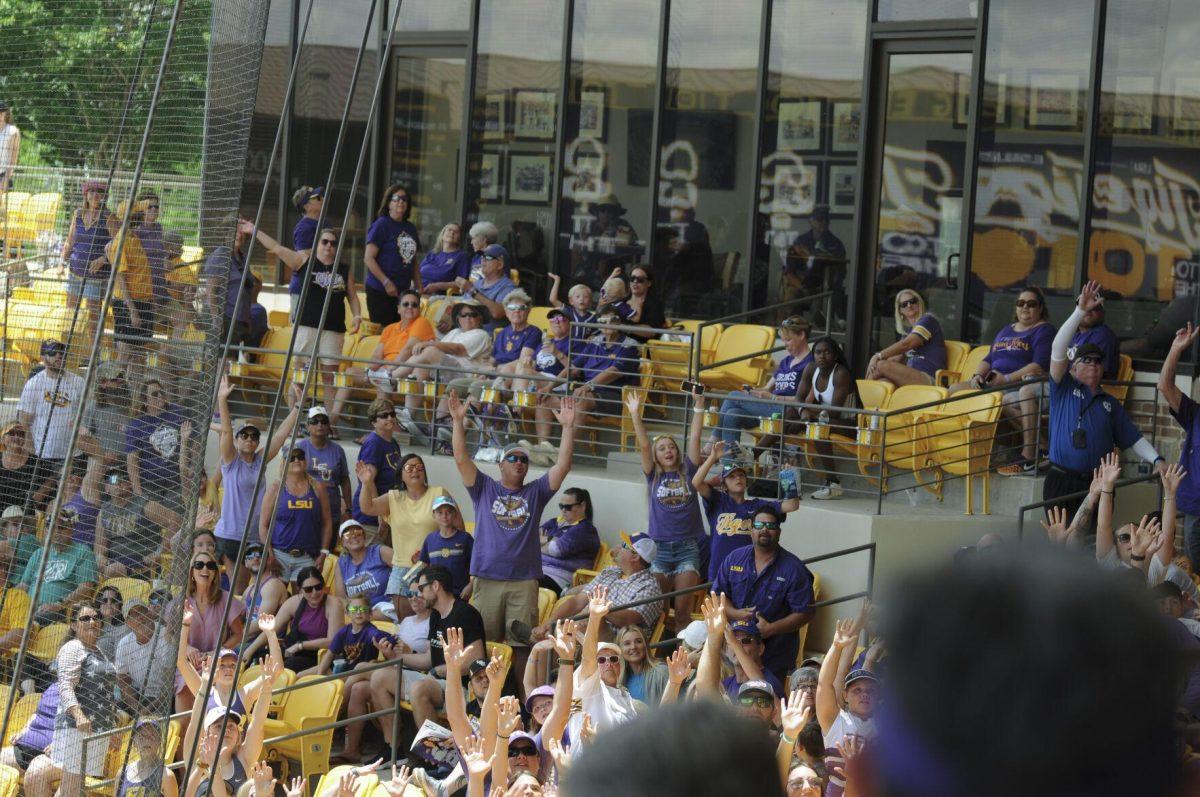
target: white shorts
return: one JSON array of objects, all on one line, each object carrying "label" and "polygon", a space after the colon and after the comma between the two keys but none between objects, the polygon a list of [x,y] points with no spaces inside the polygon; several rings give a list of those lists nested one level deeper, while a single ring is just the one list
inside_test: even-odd
[{"label": "white shorts", "polygon": [[446,688],[446,680],[428,674],[419,672],[413,670],[405,669],[403,675],[402,698],[407,701],[411,701],[412,690],[414,685],[419,682],[426,680],[433,680],[438,683],[444,695]]},{"label": "white shorts", "polygon": [[[327,363],[332,363],[343,354],[344,334],[325,331],[321,334],[316,353]],[[307,357],[317,336],[317,328],[305,326],[296,326],[294,337],[295,341],[294,350],[296,357]]]},{"label": "white shorts", "polygon": [[[64,772],[72,774],[79,774],[83,772],[84,764],[84,744],[87,735],[74,728],[56,728],[53,733],[49,756],[53,762],[61,766]],[[104,772],[109,741],[117,736],[105,736],[87,741],[86,775],[99,778]]]}]

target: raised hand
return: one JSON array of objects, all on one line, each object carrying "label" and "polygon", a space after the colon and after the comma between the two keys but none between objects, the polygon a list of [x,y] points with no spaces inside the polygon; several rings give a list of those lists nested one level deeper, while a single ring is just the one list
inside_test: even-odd
[{"label": "raised hand", "polygon": [[594,588],[588,604],[589,616],[601,619],[608,614],[612,605],[608,597],[608,590],[606,586],[599,585]]},{"label": "raised hand", "polygon": [[373,483],[379,470],[373,465],[360,459],[355,466],[355,472],[356,476],[360,482],[368,481]]},{"label": "raised hand", "polygon": [[500,699],[498,710],[497,733],[504,736],[510,736],[514,732],[519,729],[521,720],[520,711],[520,702],[514,696],[505,696]]},{"label": "raised hand", "polygon": [[1188,473],[1178,464],[1172,464],[1165,467],[1160,476],[1166,494],[1171,495],[1175,495],[1183,479]]},{"label": "raised hand", "polygon": [[350,769],[341,775],[338,781],[335,793],[335,797],[355,797],[355,793],[358,783],[359,773],[354,769]]},{"label": "raised hand", "polygon": [[1078,306],[1082,311],[1087,312],[1096,309],[1102,305],[1103,301],[1101,294],[1101,286],[1099,282],[1091,280],[1084,286],[1078,299]]},{"label": "raised hand", "polygon": [[391,779],[387,781],[383,781],[379,784],[390,797],[402,797],[407,786],[412,776],[412,770],[407,766],[402,766],[398,769],[394,763],[392,769]]},{"label": "raised hand", "polygon": [[304,797],[305,781],[303,777],[297,776],[291,782],[285,789],[286,797]]},{"label": "raised hand", "polygon": [[559,409],[552,409],[552,412],[562,428],[572,427],[574,425],[576,418],[575,399],[570,396],[564,396],[561,400]]},{"label": "raised hand", "polygon": [[553,737],[547,741],[546,747],[551,756],[560,777],[570,766],[572,760],[571,755],[562,745],[560,739]]},{"label": "raised hand", "polygon": [[221,378],[218,390],[218,400],[227,400],[232,393],[234,388],[229,379],[227,374],[223,374]]},{"label": "raised hand", "polygon": [[701,611],[703,615],[709,639],[719,639],[723,637],[727,623],[725,608],[726,608],[725,597],[723,593],[719,595],[711,592],[705,598],[701,606]]},{"label": "raised hand", "polygon": [[263,677],[272,683],[283,673],[284,667],[283,661],[274,655],[268,655],[264,661],[261,670]]},{"label": "raised hand", "polygon": [[834,644],[839,648],[845,648],[855,644],[861,631],[861,618],[856,617],[852,619],[841,619],[836,622]]},{"label": "raised hand", "polygon": [[276,626],[275,615],[270,613],[260,613],[257,620],[259,628],[263,633],[272,634],[276,634]]},{"label": "raised hand", "polygon": [[447,408],[453,420],[460,423],[465,423],[469,408],[469,404],[463,401],[458,396],[456,391],[452,390],[448,392],[447,403]]},{"label": "raised hand", "polygon": [[190,605],[185,603],[182,616],[182,625],[185,629],[189,628],[194,617],[194,613]]},{"label": "raised hand", "polygon": [[625,404],[631,417],[636,418],[640,417],[639,411],[642,403],[642,398],[639,392],[631,389],[625,399]]},{"label": "raised hand", "polygon": [[466,739],[462,749],[462,759],[470,779],[481,781],[491,769],[495,758],[495,754],[485,758],[483,748],[483,742],[477,735],[473,734]]},{"label": "raised hand", "polygon": [[1100,471],[1104,490],[1111,492],[1120,475],[1121,468],[1116,450],[1107,454],[1101,462]]},{"label": "raised hand", "polygon": [[581,737],[580,741],[585,744],[589,744],[593,742],[598,732],[598,729],[593,719],[589,713],[583,712],[583,720],[580,732]]},{"label": "raised hand", "polygon": [[487,664],[485,671],[490,685],[498,684],[502,684],[505,677],[505,666],[502,658],[498,656],[493,656]]},{"label": "raised hand", "polygon": [[216,746],[217,742],[207,733],[201,733],[198,748],[199,763],[209,766],[215,765],[216,761]]},{"label": "raised hand", "polygon": [[461,628],[455,627],[445,629],[443,640],[443,652],[444,660],[448,670],[452,669],[461,673],[463,666],[468,663],[463,644],[463,633]]},{"label": "raised hand", "polygon": [[264,760],[260,760],[253,765],[250,772],[254,786],[254,793],[255,797],[271,797],[275,792],[274,788],[276,783],[270,764]]},{"label": "raised hand", "polygon": [[1200,334],[1200,326],[1194,326],[1189,322],[1185,327],[1178,330],[1171,345],[1171,351],[1181,354],[1193,345],[1198,334]]},{"label": "raised hand", "polygon": [[1139,524],[1132,532],[1131,551],[1132,555],[1144,557],[1155,544],[1155,537],[1160,531],[1160,521],[1156,518],[1152,518],[1148,515],[1144,515]]},{"label": "raised hand", "polygon": [[688,656],[682,646],[676,648],[667,660],[669,678],[670,682],[678,685],[682,685],[692,673],[693,669],[689,661]]},{"label": "raised hand", "polygon": [[1049,523],[1046,519],[1040,521],[1047,534],[1049,541],[1054,544],[1061,544],[1065,542],[1068,531],[1068,521],[1066,509],[1062,507],[1051,507],[1047,512]]},{"label": "raised hand", "polygon": [[721,440],[717,440],[711,447],[708,459],[712,461],[718,461],[725,451],[725,443]]},{"label": "raised hand", "polygon": [[552,639],[554,650],[560,660],[574,660],[578,643],[576,635],[577,626],[574,620],[567,619],[558,621],[557,629]]},{"label": "raised hand", "polygon": [[800,690],[795,690],[781,701],[781,719],[784,735],[791,739],[797,739],[798,735],[813,717],[813,708],[805,703],[805,693]]}]

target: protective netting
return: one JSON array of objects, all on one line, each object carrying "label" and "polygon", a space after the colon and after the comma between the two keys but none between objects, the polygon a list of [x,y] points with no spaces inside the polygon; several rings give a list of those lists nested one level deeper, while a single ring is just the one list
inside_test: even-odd
[{"label": "protective netting", "polygon": [[[62,794],[82,793],[82,772],[102,780],[131,775],[129,794],[158,794],[161,771],[152,761],[172,758],[180,733],[168,719],[176,704],[175,657],[192,556],[194,523],[222,347],[229,325],[250,322],[254,290],[238,291],[242,274],[231,255],[268,5],[267,0],[0,0],[0,242],[0,329],[4,336],[0,365],[0,510],[3,514],[0,571],[4,589],[0,611],[0,724],[6,744],[40,751],[52,743],[51,758],[62,764]],[[35,711],[54,719],[49,730],[29,721]],[[230,307],[227,296],[241,293],[242,304]]]}]

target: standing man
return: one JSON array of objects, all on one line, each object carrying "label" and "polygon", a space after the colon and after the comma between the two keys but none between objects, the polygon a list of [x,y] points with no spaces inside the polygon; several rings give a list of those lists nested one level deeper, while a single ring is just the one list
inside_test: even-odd
[{"label": "standing man", "polygon": [[756,622],[765,646],[761,665],[781,682],[796,661],[799,647],[798,630],[810,621],[815,612],[812,575],[801,559],[780,547],[781,525],[786,516],[773,507],[761,507],[754,516],[751,526],[752,545],[738,548],[728,555],[717,571],[712,591],[725,594],[728,600],[727,615],[731,622],[746,620]]},{"label": "standing man", "polygon": [[[1096,344],[1088,343],[1073,349],[1068,347],[1085,315],[1102,303],[1100,284],[1091,280],[1083,288],[1075,310],[1059,329],[1052,344],[1050,370],[1049,470],[1043,484],[1043,500],[1047,502],[1074,493],[1087,491],[1093,479],[1093,471],[1114,447],[1131,448],[1160,474],[1165,468],[1165,461],[1130,421],[1121,403],[1106,393],[1100,386],[1103,373],[1104,351]],[[1082,502],[1082,497],[1046,505],[1063,506],[1072,517]]]},{"label": "standing man", "polygon": [[[513,622],[518,621],[530,628],[537,624],[539,581],[542,575],[539,525],[545,505],[561,486],[571,468],[575,433],[574,399],[564,397],[561,409],[555,413],[563,431],[556,464],[534,482],[525,484],[531,455],[525,447],[515,444],[504,447],[499,465],[500,481],[478,471],[467,448],[465,424],[468,406],[451,390],[448,405],[453,424],[452,446],[455,462],[475,507],[475,542],[471,558],[472,600],[483,617],[487,638],[497,641],[505,639]],[[520,645],[514,652],[516,672],[523,672],[529,648]]]},{"label": "standing man", "polygon": [[[5,101],[0,100],[0,194],[6,193],[13,188],[15,176],[15,169],[19,163],[20,141],[20,129],[13,123],[11,109]],[[8,207],[4,207],[0,210],[8,211]]]},{"label": "standing man", "polygon": [[1116,378],[1119,370],[1119,346],[1116,334],[1105,324],[1105,309],[1102,302],[1084,314],[1080,322],[1079,330],[1072,338],[1070,346],[1077,349],[1089,343],[1099,347],[1103,354],[1103,378],[1111,380]]},{"label": "standing man", "polygon": [[1156,388],[1167,402],[1172,415],[1185,431],[1186,437],[1181,449],[1180,465],[1186,472],[1176,494],[1177,510],[1183,517],[1185,552],[1195,568],[1200,561],[1200,415],[1198,403],[1182,392],[1176,384],[1176,370],[1179,360],[1194,344],[1200,332],[1200,328],[1190,324],[1177,331],[1162,367]]},{"label": "standing man", "polygon": [[19,422],[31,432],[26,444],[36,463],[34,483],[40,483],[46,479],[57,480],[70,445],[75,409],[84,398],[85,383],[81,377],[67,370],[64,365],[66,348],[62,342],[47,338],[40,347],[43,369],[29,378],[22,390],[19,407]]},{"label": "standing man", "polygon": [[345,450],[330,440],[331,427],[329,415],[323,406],[318,405],[310,408],[307,414],[307,437],[297,441],[293,447],[303,450],[306,454],[308,475],[325,485],[330,507],[330,515],[336,525],[351,518],[351,510],[353,505],[351,501],[352,491]]}]

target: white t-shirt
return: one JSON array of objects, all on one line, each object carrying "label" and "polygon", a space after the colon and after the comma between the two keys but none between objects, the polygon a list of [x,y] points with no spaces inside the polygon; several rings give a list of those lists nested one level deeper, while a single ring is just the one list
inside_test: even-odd
[{"label": "white t-shirt", "polygon": [[27,380],[21,394],[19,411],[34,416],[29,443],[34,456],[50,459],[63,459],[67,453],[71,437],[71,427],[78,402],[83,398],[84,380],[76,374],[65,371],[60,376],[51,376],[45,369]]},{"label": "white t-shirt", "polygon": [[[1158,584],[1166,581],[1170,581],[1179,587],[1182,592],[1189,598],[1194,606],[1200,607],[1200,592],[1190,577],[1173,563],[1165,567],[1155,555],[1148,560],[1146,569],[1147,585],[1152,588]],[[1103,560],[1099,560],[1099,567],[1108,570],[1115,570],[1121,567],[1132,568],[1132,564],[1121,562],[1115,546]]]},{"label": "white t-shirt", "polygon": [[442,338],[442,342],[459,344],[465,347],[467,352],[466,356],[458,355],[446,355],[452,360],[462,365],[486,364],[492,347],[491,335],[484,329],[465,330],[461,329],[453,329]]},{"label": "white t-shirt", "polygon": [[612,688],[602,682],[598,668],[591,677],[581,681],[579,671],[574,674],[574,699],[582,702],[582,711],[572,711],[567,726],[568,738],[572,740],[582,739],[583,714],[587,713],[592,719],[598,733],[635,719],[638,712],[636,702],[625,687]]},{"label": "white t-shirt", "polygon": [[855,735],[861,737],[865,740],[869,740],[875,736],[876,731],[873,718],[863,720],[845,709],[841,709],[835,721],[824,738],[824,743],[827,750],[833,749],[849,735]]},{"label": "white t-shirt", "polygon": [[174,645],[165,632],[160,630],[157,635],[157,643],[153,635],[146,644],[139,644],[134,633],[129,633],[117,642],[114,660],[117,673],[128,676],[141,695],[152,694],[167,694],[173,687],[175,667],[174,656]]},{"label": "white t-shirt", "polygon": [[410,615],[400,621],[397,631],[398,638],[403,642],[415,653],[423,653],[429,650],[429,643],[428,636],[430,619],[428,615],[423,620],[418,620],[415,615]]},{"label": "white t-shirt", "polygon": [[19,154],[19,130],[14,124],[8,123],[0,127],[0,172],[6,172],[9,168],[17,166]]}]

